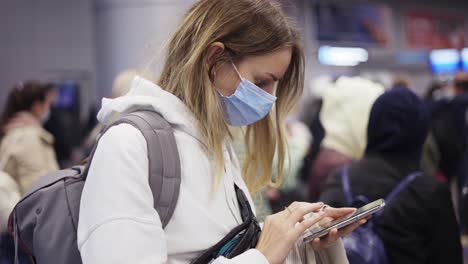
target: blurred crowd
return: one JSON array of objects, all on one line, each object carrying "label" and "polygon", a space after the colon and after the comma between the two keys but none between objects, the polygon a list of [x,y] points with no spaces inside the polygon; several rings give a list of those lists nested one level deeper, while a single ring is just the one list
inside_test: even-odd
[{"label": "blurred crowd", "polygon": [[[381,84],[359,77],[339,77],[334,80],[321,79],[313,83],[310,94],[289,116],[285,124],[289,151],[284,172],[288,176],[281,180],[275,178],[276,164],[273,164],[272,185],[254,196],[258,217],[260,221],[267,215],[282,210],[293,201],[299,200],[312,202],[321,201],[336,207],[352,206],[356,207],[380,198],[387,198],[399,184],[406,181],[407,185],[393,198],[384,213],[370,221],[381,238],[391,263],[460,263],[462,245],[467,249],[468,221],[468,73],[460,72],[455,75],[452,83],[433,83],[423,98],[418,97],[404,78],[397,78],[392,87],[385,87]],[[35,81],[26,81],[16,84],[11,88],[0,119],[0,263],[9,263],[13,253],[13,241],[7,231],[7,221],[9,213],[18,201],[38,178],[69,164],[77,164],[85,160],[103,127],[94,121],[94,111],[76,146],[65,152],[57,151],[54,138],[65,132],[47,128],[54,127],[48,118],[59,110],[53,107],[58,92],[54,85]],[[119,74],[115,81],[113,97],[123,96],[128,90],[133,77],[140,73],[134,69]],[[233,128],[231,132],[235,150],[241,163],[245,158],[245,128]],[[351,188],[351,195],[344,190],[346,183]],[[19,257],[27,259],[24,253]]]}]

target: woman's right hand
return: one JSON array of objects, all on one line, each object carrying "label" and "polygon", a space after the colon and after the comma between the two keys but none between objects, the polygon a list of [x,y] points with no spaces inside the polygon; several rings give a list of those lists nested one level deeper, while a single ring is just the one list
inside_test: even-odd
[{"label": "woman's right hand", "polygon": [[256,248],[258,250],[266,257],[270,264],[282,264],[288,255],[298,238],[309,228],[320,221],[324,217],[325,211],[320,211],[315,217],[304,219],[304,216],[310,213],[319,211],[324,205],[323,203],[294,202],[284,210],[273,215],[268,216],[265,220],[260,238]]}]

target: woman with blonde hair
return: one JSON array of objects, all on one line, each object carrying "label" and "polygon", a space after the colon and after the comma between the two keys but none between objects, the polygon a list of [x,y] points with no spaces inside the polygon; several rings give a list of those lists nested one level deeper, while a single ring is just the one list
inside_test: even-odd
[{"label": "woman with blonde hair", "polygon": [[[78,231],[78,246],[84,263],[263,263],[278,264],[286,261],[306,263],[348,263],[339,238],[366,221],[364,220],[340,231],[334,230],[324,239],[305,245],[301,238],[306,229],[321,221],[328,221],[352,213],[353,209],[324,208],[322,203],[313,204],[296,202],[277,214],[267,217],[260,233],[258,229],[248,242],[249,246],[237,254],[228,254],[224,247],[243,242],[246,234],[241,231],[219,251],[210,251],[243,224],[258,226],[255,222],[243,223],[244,213],[252,213],[252,201],[249,195],[271,181],[273,159],[277,151],[277,183],[281,182],[281,175],[287,150],[284,138],[283,120],[302,92],[304,64],[298,31],[284,15],[278,5],[268,0],[201,0],[190,9],[169,42],[166,61],[157,85],[140,77],[135,78],[129,93],[116,99],[105,99],[97,118],[106,125],[116,113],[128,113],[139,109],[152,110],[163,116],[173,127],[181,164],[181,185],[177,204],[172,218],[164,229],[153,205],[153,198],[148,181],[147,145],[143,136],[138,130],[126,123],[112,127],[101,137],[93,159],[82,195]],[[228,126],[247,126],[247,163],[239,164],[231,145]]]}]

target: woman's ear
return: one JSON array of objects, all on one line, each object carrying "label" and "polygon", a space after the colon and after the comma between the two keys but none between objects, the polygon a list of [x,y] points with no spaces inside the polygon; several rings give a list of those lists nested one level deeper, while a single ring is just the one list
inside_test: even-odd
[{"label": "woman's ear", "polygon": [[217,56],[218,57],[224,52],[225,48],[224,44],[221,42],[214,42],[207,48],[206,55],[206,64],[207,62],[209,69],[213,65],[216,60]]}]

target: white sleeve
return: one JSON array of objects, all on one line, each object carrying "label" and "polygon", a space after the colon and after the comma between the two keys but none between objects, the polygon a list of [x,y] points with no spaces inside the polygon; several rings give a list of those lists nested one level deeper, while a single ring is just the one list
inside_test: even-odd
[{"label": "white sleeve", "polygon": [[165,235],[158,215],[153,206],[153,197],[148,182],[148,162],[146,141],[141,133],[135,128],[127,124],[121,124],[110,129],[102,136],[92,162],[86,183],[82,194],[78,230],[78,246],[84,264],[152,263],[151,264],[165,263],[167,259],[167,252]]}]

